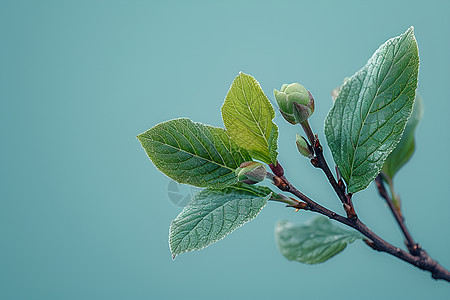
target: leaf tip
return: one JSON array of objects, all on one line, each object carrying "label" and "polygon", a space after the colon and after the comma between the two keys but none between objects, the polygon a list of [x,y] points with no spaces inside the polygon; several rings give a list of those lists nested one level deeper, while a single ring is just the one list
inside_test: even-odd
[{"label": "leaf tip", "polygon": [[137,139],[141,144],[142,145],[143,145],[145,138],[146,140],[145,134],[148,132],[144,132],[140,134],[139,133],[136,137]]},{"label": "leaf tip", "polygon": [[417,44],[414,30],[414,26],[410,26],[407,30],[404,35],[407,36],[412,36],[413,39]]}]

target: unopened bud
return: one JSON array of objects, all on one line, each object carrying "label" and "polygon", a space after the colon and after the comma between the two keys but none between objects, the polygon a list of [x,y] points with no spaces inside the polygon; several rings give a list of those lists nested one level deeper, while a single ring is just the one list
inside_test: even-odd
[{"label": "unopened bud", "polygon": [[283,116],[289,123],[293,124],[297,124],[305,121],[313,114],[315,106],[313,97],[303,86],[297,83],[293,83],[291,84],[283,84],[280,91],[274,90],[274,95],[279,107],[280,111]]},{"label": "unopened bud", "polygon": [[306,140],[303,136],[297,134],[296,137],[296,143],[298,151],[304,156],[310,158],[311,160],[314,156],[314,152],[313,149]]},{"label": "unopened bud", "polygon": [[238,181],[243,182],[249,184],[254,184],[263,181],[266,177],[267,172],[265,168],[264,164],[258,162],[250,161],[249,162],[245,162],[240,165],[240,167],[235,170],[235,172],[238,178]]}]

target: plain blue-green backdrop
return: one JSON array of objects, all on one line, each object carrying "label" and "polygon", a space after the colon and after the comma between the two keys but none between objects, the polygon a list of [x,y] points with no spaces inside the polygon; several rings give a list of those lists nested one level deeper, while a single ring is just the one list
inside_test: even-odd
[{"label": "plain blue-green backdrop", "polygon": [[[380,44],[414,25],[420,51],[419,90],[424,99],[426,112],[417,132],[418,145],[413,161],[398,173],[395,185],[403,200],[403,208],[411,231],[429,253],[446,267],[450,267],[449,135],[450,115],[450,1],[444,1],[157,1],[2,1],[0,5],[0,132],[1,136],[0,159],[0,299],[326,299],[450,299],[450,284],[431,279],[430,275],[390,256],[373,251],[361,242],[352,243],[344,252],[323,264],[311,266],[288,261],[278,253],[273,237],[274,225],[281,218],[303,223],[314,215],[307,212],[296,212],[271,202],[257,218],[221,241],[201,251],[181,255],[172,261],[168,245],[168,227],[181,209],[170,201],[167,195],[168,178],[158,172],[145,155],[135,136],[161,121],[182,116],[216,126],[222,126],[219,109],[234,77],[241,71],[251,74],[258,79],[269,98],[273,99],[272,91],[283,83],[300,82],[313,92],[316,100],[316,112],[310,123],[323,140],[323,120],[331,105],[330,91],[363,65]],[[297,154],[293,142],[296,128],[276,116],[280,131],[280,161],[288,168],[287,173],[304,192],[329,207],[342,212],[339,202],[328,186],[323,175]],[[355,196],[354,203],[361,219],[391,243],[402,245],[402,238],[387,209],[372,186]]]}]

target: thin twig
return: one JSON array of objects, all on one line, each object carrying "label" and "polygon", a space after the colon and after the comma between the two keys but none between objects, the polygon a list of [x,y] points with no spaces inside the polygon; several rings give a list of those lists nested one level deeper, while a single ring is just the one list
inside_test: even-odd
[{"label": "thin twig", "polygon": [[315,143],[316,138],[309,124],[309,121],[307,120],[304,121],[299,124],[302,126],[303,130],[305,133],[311,145],[314,145]]},{"label": "thin twig", "polygon": [[301,125],[309,141],[313,147],[315,155],[311,162],[314,167],[322,169],[331,185],[341,201],[349,219],[356,220],[357,216],[352,203],[351,199],[351,195],[346,195],[344,185],[340,186],[336,180],[329,167],[327,163],[323,154],[323,149],[317,136],[314,135],[308,121],[307,120],[303,122],[302,121]]},{"label": "thin twig", "polygon": [[405,244],[407,248],[411,254],[416,256],[420,255],[420,245],[415,242],[405,224],[403,216],[399,212],[394,205],[393,201],[388,194],[385,188],[381,175],[378,175],[375,180],[380,196],[385,200],[398,225],[402,232],[405,238]]},{"label": "thin twig", "polygon": [[321,169],[322,169],[331,185],[341,201],[347,214],[348,218],[353,220],[357,219],[357,215],[354,209],[353,204],[351,200],[351,194],[346,194],[344,189],[343,182],[341,187],[333,175],[327,163],[323,154],[323,149],[318,138],[316,138],[313,148],[315,153],[315,161],[318,163],[313,165]]}]

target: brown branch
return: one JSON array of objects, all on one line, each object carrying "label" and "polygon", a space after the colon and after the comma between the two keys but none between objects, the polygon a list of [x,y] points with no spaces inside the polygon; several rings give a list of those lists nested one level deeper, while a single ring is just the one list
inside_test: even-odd
[{"label": "brown branch", "polygon": [[312,161],[313,166],[322,169],[331,185],[342,203],[345,210],[348,218],[353,220],[357,219],[357,217],[353,204],[351,200],[351,194],[345,194],[345,187],[341,181],[341,185],[337,182],[330,169],[327,163],[323,154],[323,149],[318,138],[315,139],[313,146],[315,154],[315,158]]},{"label": "brown branch", "polygon": [[[434,279],[441,279],[450,282],[450,272],[444,268],[436,261],[431,258],[426,251],[418,248],[418,255],[413,255],[401,249],[390,244],[377,235],[358,219],[350,219],[340,215],[324,207],[308,197],[295,188],[287,179],[284,175],[280,176],[274,175],[274,184],[282,190],[290,193],[302,200],[308,205],[308,209],[328,217],[341,223],[353,228],[362,234],[368,239],[364,241],[372,248],[378,251],[388,253],[425,271],[429,271]],[[279,163],[276,164],[282,169]]]},{"label": "brown branch", "polygon": [[399,227],[401,230],[405,238],[405,244],[407,248],[412,255],[419,256],[421,248],[419,244],[415,242],[405,224],[404,218],[395,206],[392,200],[388,194],[385,188],[381,175],[378,175],[375,180],[380,196],[385,200]]},{"label": "brown branch", "polygon": [[312,160],[311,158],[311,163],[314,167],[319,168],[324,172],[329,182],[333,188],[343,205],[344,209],[347,213],[347,217],[352,220],[356,220],[357,216],[351,199],[351,194],[346,195],[345,190],[345,186],[341,180],[341,184],[338,183],[332,173],[327,163],[323,154],[323,149],[317,136],[314,135],[308,121],[307,120],[303,122],[302,121],[301,125],[309,141],[313,147],[315,156]]}]

